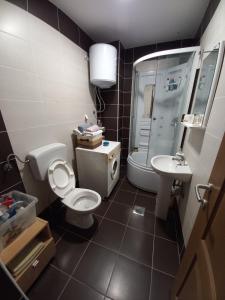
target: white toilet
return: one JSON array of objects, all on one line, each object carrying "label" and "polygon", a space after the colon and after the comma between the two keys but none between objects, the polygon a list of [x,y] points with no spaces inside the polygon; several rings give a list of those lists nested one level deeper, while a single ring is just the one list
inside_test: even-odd
[{"label": "white toilet", "polygon": [[93,213],[101,203],[101,196],[95,191],[87,189],[76,188],[76,179],[71,165],[66,161],[66,145],[59,143],[54,143],[31,151],[28,156],[29,161],[34,177],[38,180],[44,180],[48,177],[49,184],[54,193],[61,198],[67,208],[66,213],[66,221],[71,224],[86,229],[92,226],[94,222]]}]

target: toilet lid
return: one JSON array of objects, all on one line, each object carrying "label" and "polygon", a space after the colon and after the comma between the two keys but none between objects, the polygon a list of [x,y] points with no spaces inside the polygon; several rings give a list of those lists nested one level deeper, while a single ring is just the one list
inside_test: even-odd
[{"label": "toilet lid", "polygon": [[57,159],[50,164],[48,170],[48,177],[49,183],[54,193],[60,197],[63,198],[71,192],[75,187],[76,180],[75,177],[73,170],[69,163],[63,160],[59,159]]}]

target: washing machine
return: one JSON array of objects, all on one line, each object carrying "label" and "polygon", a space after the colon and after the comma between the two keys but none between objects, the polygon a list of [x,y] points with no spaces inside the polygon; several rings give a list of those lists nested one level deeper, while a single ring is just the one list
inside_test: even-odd
[{"label": "washing machine", "polygon": [[120,142],[109,141],[109,146],[104,146],[102,145],[94,149],[87,149],[79,147],[76,148],[76,160],[78,176],[79,184],[79,188],[85,188],[94,190],[100,194],[102,198],[109,197],[109,196],[119,179],[120,171],[120,157],[121,147]]}]

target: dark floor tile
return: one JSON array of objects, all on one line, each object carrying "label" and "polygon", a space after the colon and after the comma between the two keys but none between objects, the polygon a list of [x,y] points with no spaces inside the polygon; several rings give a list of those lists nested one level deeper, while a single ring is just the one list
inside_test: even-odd
[{"label": "dark floor tile", "polygon": [[98,293],[82,283],[79,282],[73,279],[69,282],[69,283],[62,295],[60,299],[63,300],[75,300],[73,299],[82,300],[103,300],[104,298],[104,296]]},{"label": "dark floor tile", "polygon": [[133,227],[139,230],[145,231],[145,232],[153,234],[154,232],[154,228],[155,216],[152,214],[145,211],[145,212],[144,216],[139,215],[137,214],[131,213],[131,215],[129,219],[128,226]]},{"label": "dark floor tile", "polygon": [[163,271],[172,275],[175,275],[177,271],[179,264],[178,252],[176,243],[168,241],[167,240],[155,237],[154,247],[154,251],[153,266],[157,269]]},{"label": "dark floor tile", "polygon": [[138,190],[138,195],[140,195],[148,197],[155,197],[158,195],[154,192],[150,192],[139,189]]},{"label": "dark floor tile", "polygon": [[171,290],[173,282],[173,278],[169,276],[163,274],[157,271],[153,270],[152,277],[151,289],[151,293],[150,300],[170,300],[171,298]]},{"label": "dark floor tile", "polygon": [[73,276],[79,280],[86,283],[91,287],[92,287],[101,293],[105,294],[110,281],[110,280],[116,260],[116,254],[104,248],[92,243],[88,248],[83,257],[78,267],[78,268]]},{"label": "dark floor tile", "polygon": [[48,266],[42,273],[38,279],[33,285],[29,291],[28,291],[27,295],[30,300],[37,300],[44,299],[53,300],[57,299],[61,291],[65,285],[68,279],[66,275],[59,271],[54,268],[55,267]]},{"label": "dark floor tile", "polygon": [[106,202],[108,199],[109,201],[113,201],[119,190],[119,188],[121,184],[122,179],[120,177],[117,183],[113,189],[111,193],[108,198],[105,198]]},{"label": "dark floor tile", "polygon": [[115,300],[145,300],[149,299],[149,292],[151,273],[149,268],[134,262],[124,257],[120,256],[113,273],[112,277],[107,294],[111,298]]},{"label": "dark floor tile", "polygon": [[83,237],[83,238],[88,240],[93,238],[95,235],[98,229],[99,224],[102,218],[100,216],[94,215],[93,214],[94,219],[94,223],[90,228],[84,229],[73,225],[66,222],[65,221],[63,227],[67,230],[79,236]]},{"label": "dark floor tile", "polygon": [[65,232],[62,228],[58,227],[52,227],[50,228],[51,232],[51,233],[53,237],[56,244]]},{"label": "dark floor tile", "polygon": [[155,233],[157,236],[165,238],[169,240],[174,240],[174,238],[169,234],[169,230],[168,230],[166,225],[166,221],[162,220],[158,218],[156,218],[156,224]]},{"label": "dark floor tile", "polygon": [[154,197],[148,197],[140,195],[138,195],[136,196],[135,205],[137,205],[143,207],[148,211],[150,212],[154,212],[155,208],[155,203],[156,201]]},{"label": "dark floor tile", "polygon": [[107,212],[105,217],[115,221],[119,222],[123,224],[127,224],[128,219],[132,209],[129,206],[120,204],[119,203],[113,202],[108,211]]},{"label": "dark floor tile", "polygon": [[[83,229],[79,227],[75,226],[71,224],[66,221],[66,209],[68,209],[64,206],[59,209],[48,209],[44,214],[44,219],[48,220],[50,223],[51,227],[55,227],[60,226],[65,230],[71,232],[84,238],[85,239],[91,239],[94,235],[98,227],[98,225],[101,220],[101,216],[99,216],[93,215],[94,219],[94,223],[91,227],[87,229]],[[43,218],[43,213],[41,215]]]},{"label": "dark floor tile", "polygon": [[62,238],[57,245],[56,250],[56,254],[54,259],[52,263],[57,267],[65,272],[69,274],[71,274],[78,261],[83,253],[87,246],[88,241],[83,239],[82,238],[75,235],[67,232]]},{"label": "dark floor tile", "polygon": [[137,188],[130,183],[127,178],[125,178],[120,187],[121,190],[126,190],[132,192],[136,192],[137,190]]},{"label": "dark floor tile", "polygon": [[135,193],[132,193],[128,191],[123,190],[119,190],[114,199],[114,201],[119,203],[129,205],[129,206],[133,206],[135,198]]},{"label": "dark floor tile", "polygon": [[111,205],[111,201],[108,199],[104,200],[102,200],[102,202],[99,207],[95,210],[95,214],[100,216],[104,216],[110,205]]},{"label": "dark floor tile", "polygon": [[117,251],[119,249],[123,235],[125,230],[125,226],[119,224],[114,222],[109,221],[105,219],[102,222],[94,239],[94,241],[103,245],[107,247]]},{"label": "dark floor tile", "polygon": [[139,231],[134,230],[128,227],[122,244],[121,250],[121,254],[123,254],[141,263],[151,266],[152,264],[153,239],[153,236],[144,233]]}]

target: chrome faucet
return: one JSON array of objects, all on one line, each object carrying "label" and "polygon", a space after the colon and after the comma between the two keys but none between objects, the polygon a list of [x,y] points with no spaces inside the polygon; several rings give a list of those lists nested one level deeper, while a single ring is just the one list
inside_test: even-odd
[{"label": "chrome faucet", "polygon": [[177,152],[175,156],[171,158],[173,159],[171,160],[176,160],[178,162],[177,165],[185,165],[185,158],[184,153],[180,152]]}]

